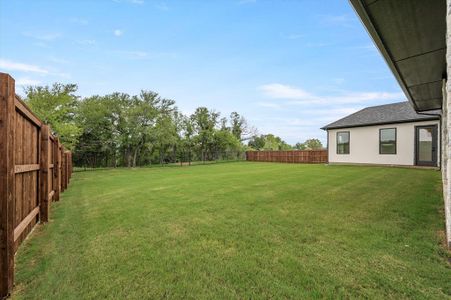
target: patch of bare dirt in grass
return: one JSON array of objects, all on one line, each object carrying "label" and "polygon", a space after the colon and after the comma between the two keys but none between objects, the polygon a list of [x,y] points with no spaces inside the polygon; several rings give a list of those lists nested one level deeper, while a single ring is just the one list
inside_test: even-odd
[{"label": "patch of bare dirt in grass", "polygon": [[184,226],[180,225],[182,224],[173,223],[168,226],[169,232],[170,235],[172,236],[179,237],[185,235],[186,231],[184,227]]}]

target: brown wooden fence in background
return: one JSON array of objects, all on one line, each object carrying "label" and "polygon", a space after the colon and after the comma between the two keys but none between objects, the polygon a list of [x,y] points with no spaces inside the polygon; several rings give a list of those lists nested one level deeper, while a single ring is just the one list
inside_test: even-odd
[{"label": "brown wooden fence in background", "polygon": [[71,152],[65,150],[57,138],[52,135],[50,128],[34,115],[32,111],[15,95],[15,81],[10,75],[0,72],[0,299],[9,294],[12,289],[14,281],[14,255],[20,245],[36,224],[49,221],[50,203],[60,199],[60,193],[66,189],[72,172]]},{"label": "brown wooden fence in background", "polygon": [[328,155],[327,150],[291,150],[289,151],[246,151],[246,160],[249,161],[272,162],[297,163],[328,163]]}]

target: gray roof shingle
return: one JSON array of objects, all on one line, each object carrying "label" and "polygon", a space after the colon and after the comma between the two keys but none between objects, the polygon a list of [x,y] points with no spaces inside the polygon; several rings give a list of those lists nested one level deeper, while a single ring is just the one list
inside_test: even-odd
[{"label": "gray roof shingle", "polygon": [[[320,128],[325,130],[330,129],[366,126],[373,125],[395,123],[412,122],[439,119],[439,115],[429,115],[419,114],[415,112],[410,103],[406,101],[407,102],[402,102],[383,105],[370,107],[365,108],[352,114]],[[430,114],[435,114],[439,111],[434,111]]]}]

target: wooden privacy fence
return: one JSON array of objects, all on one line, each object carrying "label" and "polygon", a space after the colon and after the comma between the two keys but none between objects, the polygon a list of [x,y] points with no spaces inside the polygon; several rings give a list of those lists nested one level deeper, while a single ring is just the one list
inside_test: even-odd
[{"label": "wooden privacy fence", "polygon": [[246,160],[249,161],[272,162],[297,163],[328,163],[328,155],[327,150],[292,150],[290,151],[246,151]]},{"label": "wooden privacy fence", "polygon": [[51,202],[60,200],[60,193],[67,188],[72,171],[71,153],[65,150],[57,138],[52,135],[50,128],[39,119],[33,113],[15,94],[15,81],[10,75],[0,72],[0,299],[8,295],[12,291],[14,280],[14,255],[20,245],[38,222],[47,222],[49,218],[49,210]]}]

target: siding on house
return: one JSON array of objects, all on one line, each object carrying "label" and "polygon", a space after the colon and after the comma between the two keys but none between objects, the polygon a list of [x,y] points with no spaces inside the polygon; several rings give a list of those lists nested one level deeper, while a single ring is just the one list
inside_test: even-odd
[{"label": "siding on house", "polygon": [[[429,121],[414,122],[357,127],[334,129],[328,129],[328,145],[329,163],[353,163],[370,164],[393,165],[400,165],[411,166],[415,165],[415,126],[428,125],[438,125],[438,134],[440,134],[440,124],[439,120],[431,120]],[[379,130],[386,128],[396,128],[397,140],[397,149],[396,154],[379,154]],[[336,142],[337,132],[342,132],[345,131],[350,131],[350,150],[349,154],[337,154],[337,146]],[[437,143],[437,164],[440,165],[440,136],[438,136]]]}]

